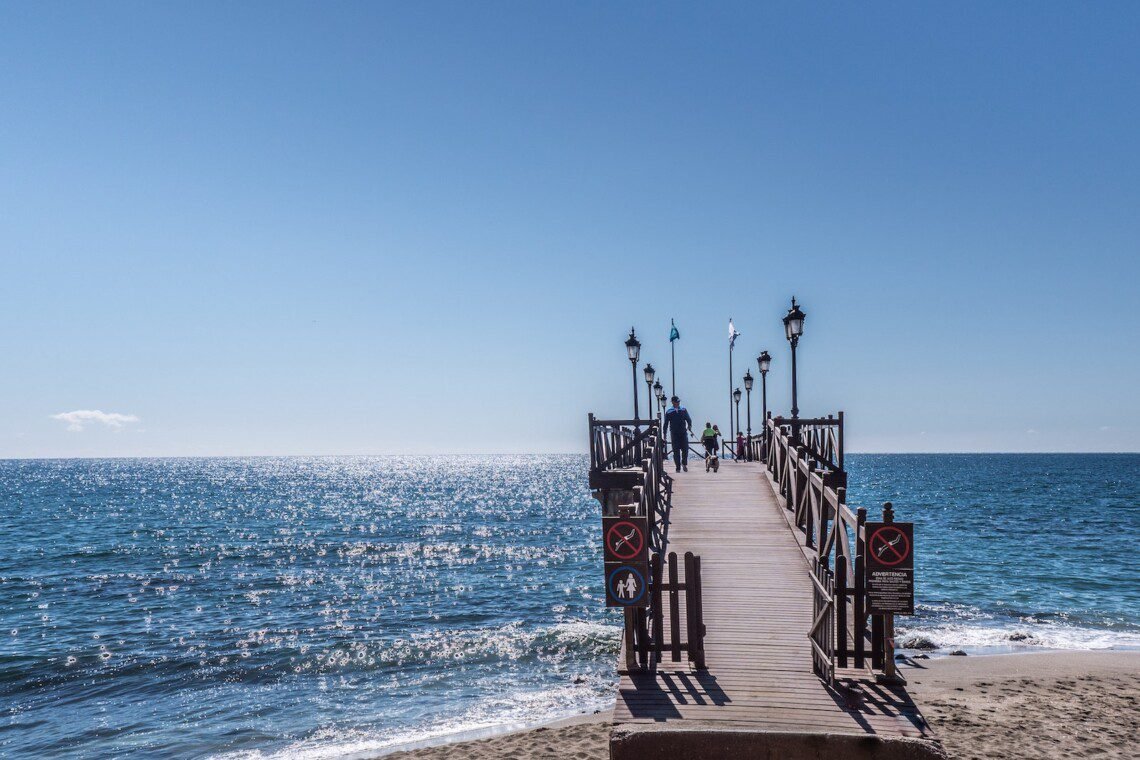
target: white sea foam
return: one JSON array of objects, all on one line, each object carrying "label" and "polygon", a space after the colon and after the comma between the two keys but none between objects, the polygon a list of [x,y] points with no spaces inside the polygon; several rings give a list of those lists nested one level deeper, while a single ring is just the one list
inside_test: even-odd
[{"label": "white sea foam", "polygon": [[361,760],[405,750],[483,738],[534,727],[577,715],[589,714],[612,707],[616,683],[601,683],[587,678],[583,683],[524,693],[482,701],[457,718],[418,728],[389,731],[350,730],[334,727],[321,728],[309,737],[276,751],[247,751],[218,757],[234,760]]},{"label": "white sea foam", "polygon": [[[617,679],[605,674],[567,672],[566,683],[548,688],[501,693],[497,676],[486,678],[487,682],[473,685],[476,691],[486,695],[460,714],[422,726],[392,729],[363,730],[332,726],[322,727],[304,739],[274,751],[253,750],[223,755],[228,760],[321,760],[375,757],[403,750],[482,738],[537,726],[561,719],[594,712],[612,707]],[[445,659],[453,653],[452,647],[470,650],[483,648],[498,658],[512,659],[525,653],[544,652],[557,667],[569,653],[581,657],[583,650],[608,659],[615,657],[621,630],[616,626],[581,620],[574,620],[529,630],[518,624],[492,629],[451,632],[449,636],[417,635],[414,646],[431,651],[436,658]]]},{"label": "white sea foam", "polygon": [[940,650],[1033,649],[1084,650],[1140,648],[1140,632],[1097,629],[1060,624],[1038,623],[1011,623],[983,625],[968,623],[942,622],[901,627],[897,630],[897,639],[902,645],[913,639],[925,639]]}]

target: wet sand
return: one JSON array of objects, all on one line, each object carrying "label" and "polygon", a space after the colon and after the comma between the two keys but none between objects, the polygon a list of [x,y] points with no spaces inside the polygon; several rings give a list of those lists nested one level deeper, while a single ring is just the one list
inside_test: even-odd
[{"label": "wet sand", "polygon": [[[916,660],[902,671],[910,683],[910,690],[951,756],[963,760],[992,760],[996,758],[1132,758],[1140,739],[1140,652],[1055,652]],[[573,719],[538,728],[475,741],[450,744],[387,755],[400,760],[489,760],[496,758],[515,760],[561,759],[596,760],[608,759],[609,715],[603,714]]]}]

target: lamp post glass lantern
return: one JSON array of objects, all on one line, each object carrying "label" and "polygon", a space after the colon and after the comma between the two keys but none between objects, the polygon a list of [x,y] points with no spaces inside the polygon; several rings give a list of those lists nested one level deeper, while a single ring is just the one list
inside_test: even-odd
[{"label": "lamp post glass lantern", "polygon": [[753,461],[752,448],[751,417],[751,407],[750,396],[754,381],[753,377],[747,369],[743,379],[746,396],[746,403],[747,415],[746,419],[747,439],[747,457],[749,461]]},{"label": "lamp post glass lantern", "polygon": [[653,384],[655,376],[655,370],[651,363],[647,363],[644,368],[644,376],[647,387],[647,416],[652,417],[653,401]]},{"label": "lamp post glass lantern", "polygon": [[[742,396],[742,392],[738,386],[733,392],[732,396],[735,403],[735,424],[737,435],[741,431],[739,416],[739,407]],[[735,439],[733,443],[735,447]]]},{"label": "lamp post glass lantern", "polygon": [[793,296],[791,307],[783,319],[787,339],[794,344],[803,333],[803,325],[806,314],[799,308]]},{"label": "lamp post glass lantern", "polygon": [[757,358],[758,368],[761,375],[762,387],[762,436],[763,444],[761,452],[761,459],[766,459],[767,443],[767,419],[766,396],[766,376],[770,368],[771,358],[768,352],[765,349]]},{"label": "lamp post glass lantern", "polygon": [[664,410],[664,402],[665,396],[663,386],[659,379],[653,384],[653,390],[659,406],[659,416]]},{"label": "lamp post glass lantern", "polygon": [[631,363],[633,383],[634,419],[639,419],[638,396],[638,390],[636,384],[636,368],[640,353],[641,344],[637,339],[635,333],[635,329],[631,327],[631,331],[629,336],[625,343],[627,350],[627,355]]},{"label": "lamp post glass lantern", "polygon": [[[797,393],[796,352],[798,341],[802,334],[805,314],[799,307],[793,296],[790,309],[783,319],[787,339],[791,345],[792,403],[791,413],[793,420],[798,419],[799,410]],[[798,440],[798,425],[793,424],[793,437]]]}]

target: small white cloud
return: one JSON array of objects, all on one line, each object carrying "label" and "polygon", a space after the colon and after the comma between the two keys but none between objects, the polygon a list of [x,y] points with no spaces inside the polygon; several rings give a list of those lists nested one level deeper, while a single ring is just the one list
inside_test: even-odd
[{"label": "small white cloud", "polygon": [[1036,429],[1030,428],[1031,429],[1027,429],[1026,434],[1030,436],[1034,436],[1038,435],[1038,431]]},{"label": "small white cloud", "polygon": [[1107,425],[1099,426],[1099,430],[1103,432],[1110,431],[1111,427]]},{"label": "small white cloud", "polygon": [[139,418],[132,414],[108,413],[97,410],[78,410],[51,415],[51,418],[67,423],[67,430],[77,432],[81,431],[89,424],[98,423],[115,430],[121,429],[128,424],[139,422]]}]

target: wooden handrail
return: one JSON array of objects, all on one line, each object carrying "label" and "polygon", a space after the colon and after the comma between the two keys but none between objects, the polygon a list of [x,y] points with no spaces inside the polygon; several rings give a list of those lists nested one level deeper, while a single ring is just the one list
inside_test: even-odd
[{"label": "wooden handrail", "polygon": [[[668,516],[672,490],[672,480],[663,467],[665,448],[658,420],[603,420],[589,414],[590,460],[590,477],[592,483],[604,473],[619,471],[632,474],[638,481],[636,485],[623,485],[639,494],[634,513],[650,518],[650,549],[663,552],[667,544]],[[641,470],[639,479],[636,473]]]},{"label": "wooden handrail", "polygon": [[[833,677],[836,659],[839,667],[846,667],[853,656],[855,668],[874,667],[889,671],[891,618],[887,615],[870,615],[867,606],[864,572],[867,547],[867,509],[853,510],[846,502],[847,473],[844,468],[844,413],[825,417],[792,419],[772,416],[765,420],[761,435],[752,437],[763,447],[764,461],[794,527],[801,534],[804,545],[814,550],[812,577],[815,615],[810,633],[818,674]],[[823,620],[834,619],[834,627],[826,631],[819,630]]]},{"label": "wooden handrail", "polygon": [[[589,420],[591,488],[608,509],[615,509],[614,501],[627,499],[629,490],[636,494],[636,502],[628,507],[617,504],[616,509],[630,508],[635,515],[648,517],[650,533],[648,543],[651,573],[649,609],[629,608],[625,610],[624,648],[627,668],[646,667],[660,659],[663,650],[670,652],[674,660],[679,660],[682,650],[688,653],[690,663],[699,669],[704,668],[704,626],[701,608],[700,558],[686,552],[684,558],[684,582],[679,581],[676,553],[667,553],[669,519],[673,479],[665,470],[666,445],[657,420],[599,420],[591,414]],[[680,594],[685,593],[685,640],[681,641]],[[663,614],[668,610],[670,640],[665,650]],[[664,559],[668,556],[669,582],[662,577]]]}]

